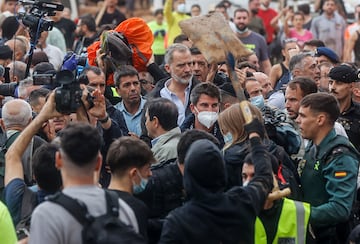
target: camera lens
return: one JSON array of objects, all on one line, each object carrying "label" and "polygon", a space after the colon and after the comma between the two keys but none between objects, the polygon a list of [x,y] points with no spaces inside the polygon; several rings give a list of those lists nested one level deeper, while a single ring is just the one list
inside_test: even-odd
[{"label": "camera lens", "polygon": [[72,72],[68,70],[63,70],[59,72],[56,75],[56,81],[60,84],[69,84],[73,82],[75,77],[74,76]]}]

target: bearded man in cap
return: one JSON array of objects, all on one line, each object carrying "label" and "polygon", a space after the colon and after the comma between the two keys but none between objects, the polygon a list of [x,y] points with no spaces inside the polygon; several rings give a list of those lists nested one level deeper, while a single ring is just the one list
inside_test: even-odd
[{"label": "bearded man in cap", "polygon": [[338,121],[344,128],[351,142],[356,148],[359,152],[360,148],[360,104],[353,101],[352,98],[352,91],[353,91],[355,82],[360,82],[359,72],[353,68],[347,65],[340,65],[331,69],[329,73],[330,80],[329,81],[329,89],[330,93],[334,95],[337,99],[339,103],[340,107],[340,115]]}]

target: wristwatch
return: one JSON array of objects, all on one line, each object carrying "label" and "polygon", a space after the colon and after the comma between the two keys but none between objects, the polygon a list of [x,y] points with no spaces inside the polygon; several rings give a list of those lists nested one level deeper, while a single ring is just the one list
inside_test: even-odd
[{"label": "wristwatch", "polygon": [[103,119],[98,119],[99,122],[103,124],[107,122],[109,120],[109,116],[107,114],[106,117]]}]

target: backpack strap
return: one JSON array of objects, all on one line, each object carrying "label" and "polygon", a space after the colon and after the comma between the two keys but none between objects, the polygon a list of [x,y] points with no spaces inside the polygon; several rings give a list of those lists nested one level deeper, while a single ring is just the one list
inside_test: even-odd
[{"label": "backpack strap", "polygon": [[61,192],[59,192],[51,196],[49,196],[45,199],[47,200],[60,205],[66,210],[82,225],[84,225],[88,223],[92,218],[93,217],[88,214],[88,212],[87,208],[85,204],[79,200],[70,197]]},{"label": "backpack strap", "polygon": [[[93,216],[90,215],[86,206],[82,201],[70,197],[61,192],[59,192],[51,196],[47,197],[47,200],[55,203],[60,205],[68,211],[80,224],[84,225],[88,223],[93,220]],[[107,213],[112,215],[115,217],[119,217],[119,198],[117,194],[113,191],[105,190],[105,196],[107,207]]]},{"label": "backpack strap", "polygon": [[117,193],[113,191],[109,190],[105,190],[105,195],[107,207],[107,213],[112,215],[115,217],[119,217],[119,197]]}]

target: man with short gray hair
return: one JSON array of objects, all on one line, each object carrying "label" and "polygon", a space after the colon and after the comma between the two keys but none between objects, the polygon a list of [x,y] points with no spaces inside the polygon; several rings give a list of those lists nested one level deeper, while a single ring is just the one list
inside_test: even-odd
[{"label": "man with short gray hair", "polygon": [[305,53],[300,53],[295,55],[290,59],[289,66],[289,70],[291,73],[292,79],[299,76],[304,76],[313,79],[316,83],[320,78],[320,71],[317,65],[315,58],[311,52],[303,52]]},{"label": "man with short gray hair", "polygon": [[18,82],[25,79],[26,71],[26,63],[25,63],[21,61],[13,61],[6,66],[11,69],[9,71],[10,81],[13,82]]},{"label": "man with short gray hair", "polygon": [[161,97],[166,98],[170,100],[175,103],[178,109],[179,114],[178,119],[178,125],[182,124],[186,116],[191,113],[189,106],[190,104],[190,99],[189,99],[191,91],[198,82],[193,77],[193,65],[191,53],[188,47],[182,44],[177,43],[170,46],[167,51],[164,58],[165,62],[165,70],[169,73],[171,77],[158,81],[156,86],[149,96],[152,97]]}]

